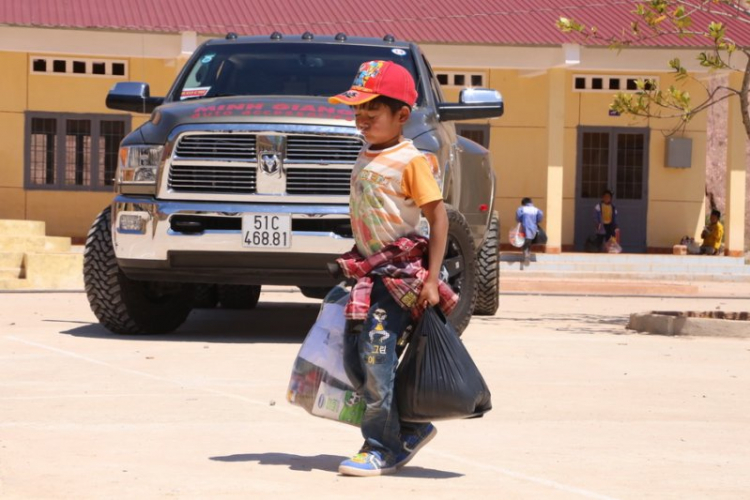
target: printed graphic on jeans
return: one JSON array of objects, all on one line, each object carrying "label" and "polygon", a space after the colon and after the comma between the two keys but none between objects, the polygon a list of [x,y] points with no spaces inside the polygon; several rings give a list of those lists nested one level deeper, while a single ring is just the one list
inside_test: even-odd
[{"label": "printed graphic on jeans", "polygon": [[371,365],[374,364],[381,364],[385,362],[385,357],[387,354],[387,346],[382,344],[390,338],[391,334],[385,330],[385,326],[387,318],[387,312],[383,309],[378,308],[371,314],[376,323],[375,327],[369,331],[369,338],[371,346],[371,350],[367,357],[367,363]]}]

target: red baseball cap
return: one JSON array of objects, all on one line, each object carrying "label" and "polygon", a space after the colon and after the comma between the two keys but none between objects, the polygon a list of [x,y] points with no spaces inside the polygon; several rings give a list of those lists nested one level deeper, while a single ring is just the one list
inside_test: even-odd
[{"label": "red baseball cap", "polygon": [[413,77],[407,69],[396,63],[389,61],[376,60],[365,62],[360,66],[350,90],[329,98],[329,103],[336,104],[360,105],[376,98],[381,95],[404,102],[410,106],[414,106],[417,99],[417,93]]}]

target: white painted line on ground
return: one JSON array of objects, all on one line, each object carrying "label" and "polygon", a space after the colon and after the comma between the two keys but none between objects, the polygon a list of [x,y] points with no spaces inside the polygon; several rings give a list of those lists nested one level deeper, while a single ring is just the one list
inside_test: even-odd
[{"label": "white painted line on ground", "polygon": [[[6,336],[5,339],[36,347],[66,356],[109,368],[114,370],[139,376],[187,388],[194,390],[222,396],[260,406],[268,408],[270,402],[255,400],[239,395],[217,390],[193,385],[176,380],[151,374],[147,372],[125,368],[115,365],[70,351],[47,345],[23,339],[13,336]],[[274,405],[274,411],[280,411],[284,413],[297,415],[299,412],[282,406]]]},{"label": "white painted line on ground", "polygon": [[486,464],[448,453],[437,451],[433,449],[424,450],[429,454],[453,461],[465,464],[475,468],[495,472],[513,478],[552,488],[558,490],[588,498],[599,500],[616,500],[615,498],[580,488],[568,485],[551,480],[530,475],[518,472],[502,467]]},{"label": "white painted line on ground", "polygon": [[[93,358],[55,347],[23,339],[13,336],[6,336],[5,339],[21,343],[94,364],[106,367],[114,370],[160,381],[195,390],[226,397],[264,407],[268,407],[268,402],[255,400],[239,395],[202,387],[191,386],[182,382],[140,371],[121,367]],[[599,500],[616,500],[611,497],[554,481],[525,474],[501,467],[486,464],[455,455],[429,449],[431,450],[426,450],[429,454],[456,462],[465,464],[478,469],[482,469],[498,473],[513,478],[588,498]],[[288,414],[299,415],[299,411],[277,406],[273,410],[283,412]]]}]

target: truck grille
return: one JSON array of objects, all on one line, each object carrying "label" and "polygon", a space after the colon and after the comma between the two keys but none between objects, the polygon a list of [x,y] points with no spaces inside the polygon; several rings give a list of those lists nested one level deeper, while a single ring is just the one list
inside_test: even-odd
[{"label": "truck grille", "polygon": [[206,135],[186,135],[180,138],[175,151],[175,156],[180,158],[195,159],[254,161],[256,156],[255,136],[247,134],[208,134]]},{"label": "truck grille", "polygon": [[340,195],[349,196],[350,186],[351,169],[328,169],[317,167],[309,168],[289,167],[287,170],[287,194],[294,194],[325,195]]},{"label": "truck grille", "polygon": [[362,141],[356,138],[309,136],[287,136],[287,150],[286,159],[288,163],[338,164],[355,162],[362,147]]},{"label": "truck grille", "polygon": [[[168,187],[172,192],[205,193],[256,194],[257,161],[256,138],[255,134],[228,133],[224,134],[189,134],[179,137],[169,169]],[[286,139],[286,155],[284,168],[287,173],[286,192],[291,195],[326,195],[349,196],[351,169],[364,143],[359,137],[302,135],[287,134]]]},{"label": "truck grille", "polygon": [[234,167],[172,164],[168,180],[169,188],[176,192],[252,194],[256,192],[256,166],[238,166]]}]

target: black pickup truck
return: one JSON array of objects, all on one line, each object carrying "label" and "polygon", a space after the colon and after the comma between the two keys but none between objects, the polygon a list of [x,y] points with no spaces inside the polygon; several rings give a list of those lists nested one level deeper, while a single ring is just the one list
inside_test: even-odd
[{"label": "black pickup truck", "polygon": [[444,102],[438,81],[416,43],[395,41],[391,35],[381,39],[334,36],[272,34],[268,37],[238,37],[233,34],[206,42],[195,51],[164,98],[151,96],[148,83],[118,82],[107,96],[108,108],[151,114],[150,119],[122,141],[116,178],[116,198],[93,222],[85,247],[84,276],[89,303],[98,320],[113,332],[125,334],[162,333],[178,328],[194,307],[253,308],[257,302],[262,285],[297,285],[306,296],[319,297],[336,283],[326,265],[353,245],[348,209],[351,168],[363,144],[349,107],[329,104],[326,98],[348,88],[359,65],[366,60],[393,60],[410,70],[417,84],[419,99],[404,132],[434,165],[448,207],[450,226],[443,276],[461,296],[451,320],[463,331],[472,314],[494,314],[498,306],[498,216],[492,210],[496,183],[487,149],[456,134],[453,121],[501,116],[504,107],[501,95],[492,89],[464,88],[457,103]]}]

